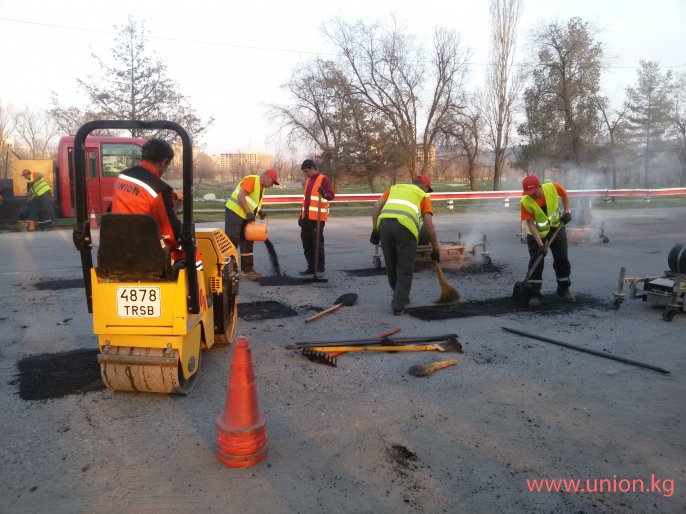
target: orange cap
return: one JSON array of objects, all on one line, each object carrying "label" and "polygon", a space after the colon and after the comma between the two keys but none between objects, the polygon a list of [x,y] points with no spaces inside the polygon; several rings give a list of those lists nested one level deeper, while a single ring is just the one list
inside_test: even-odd
[{"label": "orange cap", "polygon": [[24,169],[21,173],[25,176],[26,175],[30,175],[31,173],[32,172],[28,169]]}]

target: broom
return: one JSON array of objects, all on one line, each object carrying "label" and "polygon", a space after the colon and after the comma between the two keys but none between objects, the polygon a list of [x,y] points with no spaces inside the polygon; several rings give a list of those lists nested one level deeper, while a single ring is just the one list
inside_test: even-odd
[{"label": "broom", "polygon": [[438,278],[441,289],[441,294],[438,300],[434,301],[434,303],[438,303],[440,304],[453,302],[459,299],[460,295],[458,291],[448,283],[447,279],[439,263],[437,261],[435,265]]}]

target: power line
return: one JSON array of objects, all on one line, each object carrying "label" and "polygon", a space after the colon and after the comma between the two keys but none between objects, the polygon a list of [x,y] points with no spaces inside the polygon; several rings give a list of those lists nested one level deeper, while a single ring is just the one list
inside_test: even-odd
[{"label": "power line", "polygon": [[[155,36],[149,35],[150,39],[183,43],[200,44],[205,45],[256,51],[301,54],[331,56],[341,56],[337,54],[280,48],[263,47],[242,45],[213,41],[200,40]],[[117,33],[112,30],[107,30],[46,23],[0,17],[0,21],[5,21],[29,25],[40,26],[84,32],[90,32],[115,35]],[[603,66],[604,69],[630,69],[634,70],[642,68],[639,66]],[[481,67],[493,66],[493,63],[467,62],[466,64],[470,66],[483,66]],[[686,68],[686,64],[679,64],[681,65],[661,66],[663,68]],[[526,67],[532,65],[529,63],[517,63],[513,66],[520,67]]]}]

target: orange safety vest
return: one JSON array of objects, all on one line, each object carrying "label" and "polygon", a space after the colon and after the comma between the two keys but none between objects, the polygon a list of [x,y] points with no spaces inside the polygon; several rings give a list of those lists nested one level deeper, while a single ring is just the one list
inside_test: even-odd
[{"label": "orange safety vest", "polygon": [[319,189],[323,181],[324,175],[320,173],[314,180],[314,184],[311,190],[308,216],[305,216],[305,207],[307,187],[307,182],[305,186],[301,211],[301,218],[313,220],[327,221],[328,219],[329,207],[328,209],[329,200],[319,196]]}]

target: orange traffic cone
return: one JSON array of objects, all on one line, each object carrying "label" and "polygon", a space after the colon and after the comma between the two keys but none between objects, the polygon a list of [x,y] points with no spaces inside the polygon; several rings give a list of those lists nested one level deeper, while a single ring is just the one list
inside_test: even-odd
[{"label": "orange traffic cone", "polygon": [[90,228],[93,229],[97,229],[98,227],[97,219],[94,211],[92,210],[90,211],[89,220]]},{"label": "orange traffic cone", "polygon": [[266,456],[266,417],[259,412],[251,354],[247,338],[241,335],[235,341],[233,351],[224,411],[216,420],[218,450],[217,459],[229,467],[249,467],[263,460]]}]

